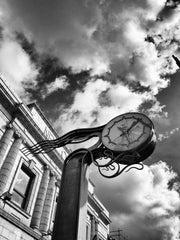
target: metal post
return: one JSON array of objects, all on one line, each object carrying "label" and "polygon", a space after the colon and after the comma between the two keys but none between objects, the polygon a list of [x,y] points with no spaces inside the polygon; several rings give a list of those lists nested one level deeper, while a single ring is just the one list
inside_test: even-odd
[{"label": "metal post", "polygon": [[86,220],[87,208],[86,208],[88,192],[88,181],[87,172],[88,166],[92,163],[96,165],[101,175],[108,178],[116,177],[125,171],[128,171],[133,168],[139,170],[143,170],[143,165],[141,162],[151,155],[155,148],[156,142],[156,137],[153,124],[151,120],[143,114],[132,112],[117,116],[105,125],[90,129],[86,128],[74,130],[57,139],[49,140],[45,140],[29,148],[30,151],[35,154],[42,153],[47,153],[56,148],[64,146],[67,144],[74,144],[81,143],[95,137],[99,140],[88,149],[80,149],[75,151],[69,155],[64,164],[59,200],[58,201],[55,222],[53,232],[52,240],[85,240],[86,232]]},{"label": "metal post", "polygon": [[73,152],[67,159],[64,164],[61,185],[60,190],[60,194],[58,200],[56,214],[53,232],[52,240],[84,240],[86,235],[86,222],[87,208],[88,186],[88,160],[86,155],[87,151],[80,149],[80,150]]}]

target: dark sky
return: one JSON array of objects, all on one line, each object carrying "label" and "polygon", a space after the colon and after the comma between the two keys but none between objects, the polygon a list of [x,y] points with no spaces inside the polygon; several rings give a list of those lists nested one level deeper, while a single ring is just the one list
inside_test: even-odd
[{"label": "dark sky", "polygon": [[180,8],[179,1],[167,0],[116,0],[63,0],[59,1],[39,0],[0,0],[0,72],[2,77],[13,90],[22,98],[25,103],[36,101],[54,127],[60,135],[73,129],[85,127],[94,127],[104,124],[117,115],[131,111],[139,111],[148,115],[154,123],[157,137],[157,146],[151,157],[144,162],[146,167],[141,171],[132,170],[112,180],[104,179],[98,174],[96,167],[91,167],[91,177],[96,186],[96,194],[110,211],[112,222],[112,229],[121,228],[132,240],[170,240],[179,239],[180,225],[179,212],[180,208],[179,183],[180,166],[179,162],[180,136],[180,106],[179,102],[180,94],[180,72],[172,56],[174,55],[180,58]]}]

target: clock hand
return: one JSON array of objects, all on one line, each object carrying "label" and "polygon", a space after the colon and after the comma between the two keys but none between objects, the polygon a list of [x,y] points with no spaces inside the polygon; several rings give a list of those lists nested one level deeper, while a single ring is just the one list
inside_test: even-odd
[{"label": "clock hand", "polygon": [[137,121],[133,122],[129,128],[129,129],[122,128],[118,126],[117,128],[123,133],[121,134],[117,137],[113,140],[115,140],[125,135],[126,138],[129,144],[130,144],[131,141],[130,140],[128,132],[140,121]]},{"label": "clock hand", "polygon": [[114,139],[115,140],[125,135],[125,133],[120,134],[119,136]]},{"label": "clock hand", "polygon": [[129,143],[130,143],[130,139],[128,133],[125,134],[125,135],[128,142]]},{"label": "clock hand", "polygon": [[129,145],[131,143],[130,140],[129,135],[126,133],[124,133],[114,139],[113,141],[116,141],[117,139],[122,137],[123,138],[125,136]]},{"label": "clock hand", "polygon": [[118,126],[117,128],[124,133],[125,133],[125,130],[122,128]]},{"label": "clock hand", "polygon": [[136,124],[140,121],[136,120],[138,121],[133,122],[129,128],[127,130],[128,133],[135,125],[138,125]]}]

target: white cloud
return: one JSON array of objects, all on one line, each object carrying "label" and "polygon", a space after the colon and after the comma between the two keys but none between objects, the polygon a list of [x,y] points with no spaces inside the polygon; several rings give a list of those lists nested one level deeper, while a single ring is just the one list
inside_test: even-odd
[{"label": "white cloud", "polygon": [[[60,113],[61,113],[55,124],[56,128],[63,127],[62,131],[65,132],[77,128],[88,127],[107,123],[111,118],[128,111],[136,111],[143,102],[151,98],[151,96],[146,93],[136,93],[129,89],[128,86],[125,86],[121,83],[116,84],[112,84],[108,82],[101,79],[91,79],[85,86],[83,90],[76,93],[75,95],[73,104],[68,108],[61,109]],[[62,108],[62,106],[59,107]]]},{"label": "white cloud", "polygon": [[[106,64],[107,60],[105,59],[106,55],[104,50],[97,43],[92,40],[92,36],[98,25],[102,20],[101,15],[101,11],[98,5],[95,1],[91,2],[87,2],[82,0],[75,2],[71,0],[65,1],[58,1],[56,0],[50,5],[46,3],[42,5],[41,3],[34,1],[25,1],[21,2],[17,1],[12,2],[8,1],[6,5],[0,7],[7,12],[7,17],[5,17],[6,22],[12,30],[23,31],[28,37],[33,39],[37,44],[38,49],[41,51],[46,51],[59,57],[60,61],[67,67],[71,66],[75,72],[88,69],[92,69],[95,74],[100,74],[108,69]],[[14,21],[9,21],[14,18]]]},{"label": "white cloud", "polygon": [[124,23],[124,34],[123,34],[125,38],[128,42],[128,44],[132,47],[138,47],[141,45],[139,44],[144,44],[144,40],[146,36],[147,32],[146,34],[145,28],[144,30],[140,25],[139,20],[138,18],[133,19],[133,18],[128,21]]},{"label": "white cloud", "polygon": [[[180,20],[179,8],[173,9],[164,8],[166,0],[158,0],[136,1],[132,0],[122,1],[101,1],[101,5],[96,1],[71,0],[61,1],[54,0],[52,5],[45,0],[43,6],[40,1],[33,0],[13,1],[6,1],[0,0],[0,17],[1,23],[4,28],[4,34],[11,34],[11,38],[6,36],[1,43],[0,54],[0,72],[9,83],[20,95],[24,96],[23,82],[35,84],[34,80],[37,74],[37,70],[31,62],[29,57],[21,47],[13,38],[13,31],[23,31],[27,37],[34,41],[39,51],[56,55],[64,67],[71,67],[74,72],[92,69],[92,75],[109,72],[110,76],[108,81],[100,79],[91,78],[82,90],[74,93],[74,102],[68,107],[58,106],[61,114],[54,125],[62,131],[66,132],[73,129],[104,124],[112,118],[125,112],[138,110],[139,106],[147,100],[153,100],[154,104],[149,113],[151,117],[157,117],[157,113],[164,113],[165,118],[159,120],[169,126],[170,122],[164,108],[155,98],[161,89],[168,87],[169,81],[165,75],[177,72],[178,68],[171,58],[172,54],[179,54],[180,30],[179,26]],[[133,239],[168,239],[174,240],[178,235],[180,223],[178,214],[179,208],[179,195],[175,188],[169,189],[168,182],[176,176],[164,163],[160,162],[139,172],[133,171],[109,182],[98,180],[102,188],[99,192],[103,192],[103,199],[106,198],[106,202],[110,201],[109,205],[112,212],[112,220],[131,234]],[[57,79],[47,87],[43,97],[45,97],[58,89],[64,89],[68,86],[67,79]],[[150,92],[141,93],[135,92],[127,84],[138,83],[145,87],[149,87]],[[146,40],[147,35],[151,37],[151,41]],[[168,136],[177,131],[168,132]],[[158,135],[162,138],[167,135]]]},{"label": "white cloud", "polygon": [[172,171],[166,163],[161,161],[150,166],[145,166],[143,171],[132,170],[127,173],[124,173],[118,177],[110,180],[101,177],[94,174],[90,177],[96,179],[92,180],[95,182],[98,194],[101,198],[103,197],[105,206],[110,208],[112,213],[111,218],[115,229],[121,227],[129,236],[129,238],[138,239],[157,239],[161,240],[168,239],[176,239],[180,230],[180,222],[178,212],[180,209],[180,197],[176,186],[169,187],[169,182],[174,180],[177,175],[176,173]]},{"label": "white cloud", "polygon": [[167,138],[172,137],[170,136],[178,132],[179,132],[179,128],[175,127],[177,128],[172,129],[169,131],[164,132],[163,135],[161,132],[158,136],[158,140],[161,141],[165,139],[169,139]]},{"label": "white cloud", "polygon": [[[151,89],[154,96],[162,89],[167,87],[169,81],[164,75],[177,71],[177,67],[169,57],[178,50],[178,43],[172,40],[179,37],[177,29],[179,25],[179,8],[169,8],[165,7],[166,0],[154,1],[156,0],[138,1],[97,1],[86,1],[80,0],[75,2],[71,0],[65,1],[55,1],[51,6],[34,1],[14,1],[1,2],[1,8],[6,14],[3,15],[3,23],[9,30],[23,31],[27,36],[35,41],[39,50],[49,52],[56,55],[65,67],[71,67],[74,72],[79,72],[83,70],[92,70],[91,74],[103,74],[107,72],[119,77],[125,81],[138,82],[142,85]],[[145,41],[147,35],[153,36],[155,43]],[[163,15],[163,22],[156,20],[159,14]],[[171,10],[171,14],[167,13]]]},{"label": "white cloud", "polygon": [[54,81],[49,84],[45,84],[45,89],[43,89],[42,93],[41,91],[42,97],[42,98],[46,98],[47,96],[60,89],[63,90],[65,90],[69,85],[69,84],[68,80],[66,76],[59,76],[61,77],[57,77]]},{"label": "white cloud", "polygon": [[38,71],[33,64],[32,64],[29,56],[15,40],[9,38],[5,38],[1,43],[0,48],[0,73],[2,77],[7,83],[20,97],[24,98],[28,98],[27,93],[26,94],[23,86],[23,82],[27,84],[28,82],[32,85],[35,84],[34,80],[38,73]]},{"label": "white cloud", "polygon": [[149,4],[149,9],[148,9],[146,17],[148,18],[146,19],[150,19],[155,21],[157,18],[158,13],[160,12],[165,5],[166,1],[167,0],[158,0],[160,1],[152,0],[147,0],[148,6]]}]

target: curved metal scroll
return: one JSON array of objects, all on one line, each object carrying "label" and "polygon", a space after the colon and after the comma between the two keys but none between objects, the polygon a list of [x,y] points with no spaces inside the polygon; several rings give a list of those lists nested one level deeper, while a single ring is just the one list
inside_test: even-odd
[{"label": "curved metal scroll", "polygon": [[96,149],[93,151],[88,153],[91,155],[91,160],[98,168],[100,174],[104,177],[108,178],[112,178],[117,176],[124,172],[128,172],[132,169],[141,170],[145,167],[142,163],[142,161],[146,158],[151,155],[151,154],[154,150],[156,144],[155,140],[151,140],[145,147],[138,151],[125,152],[117,153],[110,150],[101,145],[98,150]]},{"label": "curved metal scroll", "polygon": [[86,159],[98,167],[98,169],[101,175],[108,178],[112,178],[117,176],[126,171],[126,172],[132,169],[143,170],[143,165],[141,162],[151,155],[154,150],[156,143],[156,139],[154,130],[152,125],[151,133],[152,133],[145,143],[139,147],[130,151],[121,151],[123,152],[114,151],[106,147],[102,142],[102,131],[106,125],[94,128],[87,128],[74,130],[56,139],[52,140],[45,140],[38,143],[28,149],[26,147],[23,152],[27,155],[31,153],[37,154],[42,153],[47,153],[51,151],[56,148],[64,146],[68,144],[74,144],[81,143],[95,137],[99,139],[93,146],[88,149],[85,149],[85,155],[83,161]]},{"label": "curved metal scroll", "polygon": [[[35,154],[43,153],[47,153],[57,148],[64,146],[68,144],[74,144],[81,143],[90,139],[94,137],[98,137],[98,142],[100,141],[102,129],[104,128],[104,125],[99,127],[93,128],[89,128],[79,129],[71,131],[64,135],[56,139],[50,140],[46,140],[39,142],[33,146],[28,149],[27,150],[28,153],[30,151]],[[26,151],[25,149],[24,152]]]}]

